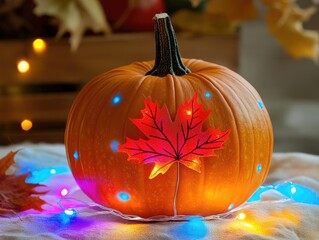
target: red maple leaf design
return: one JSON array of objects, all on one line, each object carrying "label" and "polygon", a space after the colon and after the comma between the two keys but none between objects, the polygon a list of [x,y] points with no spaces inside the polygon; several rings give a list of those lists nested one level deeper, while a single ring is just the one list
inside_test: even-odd
[{"label": "red maple leaf design", "polygon": [[142,115],[142,119],[130,119],[143,133],[148,138],[135,140],[127,138],[125,143],[119,146],[119,151],[124,152],[128,154],[128,159],[140,163],[146,164],[151,163],[156,163],[149,177],[151,179],[155,177],[159,174],[163,174],[168,171],[171,165],[178,161],[187,167],[200,173],[201,163],[201,158],[211,156],[215,156],[215,150],[221,148],[223,144],[228,138],[230,130],[222,132],[218,129],[214,129],[210,128],[203,132],[201,130],[203,124],[209,115],[211,110],[204,110],[203,104],[198,104],[197,99],[197,94],[195,94],[191,101],[180,106],[176,114],[175,120],[172,121],[166,105],[160,109],[157,102],[153,102],[149,99],[144,100],[145,108],[141,111]]}]

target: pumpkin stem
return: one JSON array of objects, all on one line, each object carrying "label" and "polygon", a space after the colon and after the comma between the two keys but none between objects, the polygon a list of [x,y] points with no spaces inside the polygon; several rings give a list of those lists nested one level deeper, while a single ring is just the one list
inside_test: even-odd
[{"label": "pumpkin stem", "polygon": [[181,76],[191,72],[183,63],[179,51],[175,33],[169,17],[165,12],[160,14],[156,14],[153,19],[154,21],[155,34],[156,48],[156,54],[155,63],[153,69],[146,73],[146,75],[149,75],[162,77],[168,74]]}]

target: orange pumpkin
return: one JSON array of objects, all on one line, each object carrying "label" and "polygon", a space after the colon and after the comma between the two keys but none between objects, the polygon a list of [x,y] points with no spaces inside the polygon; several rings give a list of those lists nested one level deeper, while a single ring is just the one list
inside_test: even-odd
[{"label": "orange pumpkin", "polygon": [[[179,54],[174,32],[167,14],[159,14],[154,17],[157,48],[156,61],[138,62],[109,71],[90,81],[80,92],[73,105],[68,118],[65,139],[68,160],[72,172],[80,188],[95,202],[126,214],[147,218],[156,216],[197,215],[207,216],[226,212],[246,201],[251,195],[265,180],[270,164],[273,146],[273,134],[270,118],[256,90],[241,76],[223,66],[194,59],[181,59]],[[181,164],[179,158],[174,159],[174,163],[162,174],[149,178],[155,164],[138,164],[133,161],[128,161],[128,155],[122,151],[118,151],[118,145],[123,144],[130,139],[146,139],[145,135],[131,119],[140,119],[145,99],[149,99],[163,109],[167,109],[171,119],[175,118],[181,106],[191,100],[195,94],[203,109],[211,111],[202,126],[202,131],[209,129],[231,130],[221,149],[216,150],[216,156],[198,156],[201,162],[200,173]]]}]

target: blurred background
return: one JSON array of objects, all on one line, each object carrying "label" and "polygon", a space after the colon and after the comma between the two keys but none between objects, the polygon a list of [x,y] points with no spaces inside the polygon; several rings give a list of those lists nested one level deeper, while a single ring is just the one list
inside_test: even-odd
[{"label": "blurred background", "polygon": [[186,58],[197,58],[227,66],[243,75],[259,92],[272,118],[275,136],[275,152],[304,152],[319,154],[319,68],[318,64],[319,26],[318,0],[143,0],[11,0],[0,0],[0,145],[6,145],[24,141],[37,142],[63,142],[64,129],[69,109],[77,93],[85,83],[95,76],[110,69],[137,61],[152,60],[155,54],[152,16],[156,13],[166,12],[170,15],[177,34],[181,55]]}]

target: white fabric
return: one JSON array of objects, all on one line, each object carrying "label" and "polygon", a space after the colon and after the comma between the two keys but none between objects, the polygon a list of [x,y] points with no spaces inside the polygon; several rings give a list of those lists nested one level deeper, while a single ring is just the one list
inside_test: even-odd
[{"label": "white fabric", "polygon": [[[109,214],[96,214],[96,210],[88,209],[72,218],[65,217],[65,214],[57,214],[62,210],[57,204],[57,196],[62,186],[75,189],[75,183],[69,171],[52,177],[43,183],[48,186],[49,192],[42,198],[51,204],[44,206],[45,211],[41,213],[33,211],[9,217],[0,217],[0,239],[109,239],[113,240],[120,239],[183,239],[187,240],[194,239],[263,239],[292,239],[319,240],[319,206],[294,202],[290,200],[280,200],[283,196],[274,191],[268,191],[262,195],[262,201],[251,204],[241,211],[246,214],[246,219],[242,220],[236,218],[237,212],[227,218],[207,221],[198,221],[193,224],[184,221],[172,222],[157,222],[145,223],[134,221],[128,221]],[[275,153],[273,159],[268,177],[265,184],[270,184],[280,181],[286,180],[306,186],[319,193],[319,156],[300,153]],[[0,158],[10,150],[21,149],[15,159],[20,165],[24,162],[32,162],[36,168],[49,168],[57,166],[67,166],[64,147],[60,144],[25,144],[12,146],[0,147]]]}]

